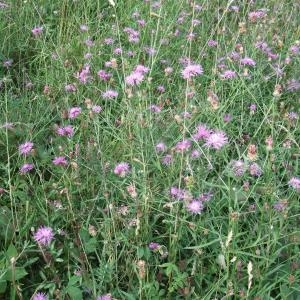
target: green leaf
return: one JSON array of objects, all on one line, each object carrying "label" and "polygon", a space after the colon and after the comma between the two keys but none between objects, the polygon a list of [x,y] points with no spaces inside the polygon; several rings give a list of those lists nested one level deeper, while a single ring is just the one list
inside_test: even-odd
[{"label": "green leaf", "polygon": [[15,280],[19,280],[26,276],[28,274],[24,267],[15,267],[12,271],[12,268],[11,268],[8,270],[7,271],[3,277],[3,279],[4,279],[11,282]]},{"label": "green leaf", "polygon": [[80,277],[78,276],[73,276],[71,277],[70,278],[68,284],[68,286],[72,286],[76,283],[80,281]]},{"label": "green leaf", "polygon": [[83,299],[82,295],[82,291],[77,287],[72,286],[68,286],[66,291],[72,300],[81,300]]},{"label": "green leaf", "polygon": [[7,281],[3,280],[0,280],[0,294],[4,293],[6,289],[7,285]]},{"label": "green leaf", "polygon": [[13,244],[10,244],[10,245],[7,250],[6,253],[7,256],[10,260],[12,257],[16,257],[18,255],[17,250]]},{"label": "green leaf", "polygon": [[95,238],[90,238],[88,242],[84,244],[85,250],[87,253],[91,253],[95,251],[96,249],[97,243],[97,239]]},{"label": "green leaf", "polygon": [[142,258],[144,255],[144,249],[145,248],[141,247],[137,249],[137,254],[138,258]]}]

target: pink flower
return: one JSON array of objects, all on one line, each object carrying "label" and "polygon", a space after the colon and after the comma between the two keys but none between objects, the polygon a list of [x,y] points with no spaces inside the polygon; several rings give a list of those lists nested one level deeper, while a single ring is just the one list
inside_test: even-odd
[{"label": "pink flower", "polygon": [[186,205],[188,211],[194,214],[201,214],[202,210],[203,212],[204,207],[203,202],[198,200],[194,200],[196,199],[193,200],[187,204],[187,207]]},{"label": "pink flower", "polygon": [[235,71],[229,70],[227,70],[223,72],[224,73],[219,76],[223,79],[232,79],[236,77],[237,76]]},{"label": "pink flower", "polygon": [[71,93],[72,92],[76,92],[77,89],[75,85],[73,84],[67,84],[65,87],[65,91]]},{"label": "pink flower", "polygon": [[138,72],[134,72],[132,73],[125,78],[126,85],[127,84],[132,86],[136,85],[139,85],[144,79],[144,75],[142,73]]},{"label": "pink flower", "polygon": [[153,250],[151,251],[157,250],[160,246],[160,244],[155,242],[150,242],[148,246],[150,250]]},{"label": "pink flower", "polygon": [[186,66],[184,70],[182,70],[181,74],[184,79],[189,79],[198,75],[199,75],[203,74],[203,70],[202,66],[198,64],[194,65],[189,64],[191,65]]},{"label": "pink flower", "polygon": [[207,126],[203,124],[199,124],[196,129],[196,131],[194,135],[193,136],[194,140],[198,141],[198,140],[202,139],[206,139],[210,136],[211,132],[211,130],[207,128]]},{"label": "pink flower", "polygon": [[65,157],[63,156],[57,156],[59,157],[55,157],[53,161],[52,161],[54,165],[65,166],[69,165],[68,164],[68,163]]},{"label": "pink flower", "polygon": [[163,165],[168,166],[172,164],[173,160],[173,159],[172,155],[168,154],[164,156],[161,161]]},{"label": "pink flower", "polygon": [[150,111],[156,113],[160,113],[161,111],[161,109],[158,105],[152,104],[149,106]]},{"label": "pink flower", "polygon": [[57,134],[61,136],[65,136],[72,137],[74,134],[74,128],[70,125],[68,125],[64,127],[59,127],[56,132],[57,132]]},{"label": "pink flower", "polygon": [[259,9],[261,10],[254,11],[249,13],[248,16],[249,20],[252,22],[254,22],[258,20],[256,19],[261,19],[265,17],[267,14],[265,10],[263,9]]},{"label": "pink flower", "polygon": [[203,145],[209,148],[220,149],[226,144],[228,143],[228,139],[225,134],[224,132],[220,131],[210,134],[206,139],[206,143]]},{"label": "pink flower", "polygon": [[40,36],[43,32],[43,27],[34,27],[31,32],[33,32],[31,33],[35,36],[33,37],[37,37]]},{"label": "pink flower", "polygon": [[19,153],[26,156],[26,155],[30,153],[33,148],[33,145],[35,145],[31,142],[26,142],[24,143],[19,146]]},{"label": "pink flower", "polygon": [[102,110],[101,106],[96,105],[92,107],[92,112],[96,113],[100,113]]},{"label": "pink flower", "polygon": [[107,72],[104,70],[99,70],[97,74],[100,78],[101,79],[104,81],[108,81],[112,76],[112,74]]},{"label": "pink flower", "polygon": [[129,164],[125,162],[122,162],[120,163],[115,166],[114,173],[115,174],[121,177],[124,177],[129,173],[130,169]]},{"label": "pink flower", "polygon": [[69,114],[68,115],[70,119],[75,119],[81,112],[81,108],[79,107],[74,107],[69,110]]},{"label": "pink flower", "polygon": [[188,150],[191,146],[191,141],[189,140],[183,140],[179,142],[178,142],[175,147],[176,151],[178,152],[182,152]]},{"label": "pink flower", "polygon": [[89,82],[90,80],[91,82],[92,77],[90,71],[90,65],[88,64],[86,64],[80,71],[76,73],[75,77],[82,83],[85,84]]},{"label": "pink flower", "polygon": [[34,165],[30,163],[25,163],[25,164],[21,166],[19,170],[20,174],[24,175],[25,174],[32,170],[34,167]]},{"label": "pink flower", "polygon": [[218,42],[213,40],[209,40],[207,44],[208,44],[209,47],[214,47],[218,45]]},{"label": "pink flower", "polygon": [[157,153],[161,152],[165,152],[167,149],[166,145],[163,143],[162,142],[158,143],[155,147],[156,152],[159,152]]},{"label": "pink flower", "polygon": [[240,60],[240,62],[241,65],[255,66],[256,64],[256,62],[252,59],[248,57],[246,57]]},{"label": "pink flower", "polygon": [[32,299],[33,300],[48,300],[48,298],[46,294],[41,292],[37,292],[39,293],[35,293]]},{"label": "pink flower", "polygon": [[196,149],[194,149],[191,153],[191,158],[195,159],[200,157],[201,156],[201,152],[200,152]]},{"label": "pink flower", "polygon": [[300,191],[300,178],[296,177],[292,177],[289,181],[288,184],[292,187],[298,191]]},{"label": "pink flower", "polygon": [[118,97],[118,92],[113,90],[108,90],[102,93],[102,97],[105,99],[112,99]]},{"label": "pink flower", "polygon": [[54,235],[53,231],[51,227],[48,227],[42,226],[35,232],[34,237],[35,241],[40,245],[50,245],[50,244],[54,237]]},{"label": "pink flower", "polygon": [[249,167],[249,172],[251,176],[253,176],[257,177],[261,176],[263,172],[262,171],[261,167],[256,163],[251,163]]}]

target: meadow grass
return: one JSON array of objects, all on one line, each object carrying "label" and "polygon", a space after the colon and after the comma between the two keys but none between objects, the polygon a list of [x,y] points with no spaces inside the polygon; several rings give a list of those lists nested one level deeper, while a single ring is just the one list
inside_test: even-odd
[{"label": "meadow grass", "polygon": [[99,300],[132,299],[300,299],[299,251],[300,247],[299,212],[300,174],[299,168],[300,50],[300,7],[297,1],[206,1],[166,0],[162,1],[112,0],[83,1],[59,0],[9,0],[0,3],[0,111],[0,299],[95,299]]}]

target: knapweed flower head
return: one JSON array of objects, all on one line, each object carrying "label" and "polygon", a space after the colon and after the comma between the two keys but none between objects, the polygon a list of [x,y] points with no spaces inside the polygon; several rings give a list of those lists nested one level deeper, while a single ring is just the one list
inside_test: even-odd
[{"label": "knapweed flower head", "polygon": [[205,140],[206,139],[209,137],[212,131],[207,126],[203,124],[199,124],[196,129],[194,135],[193,133],[193,138],[195,141],[199,141],[201,139]]},{"label": "knapweed flower head", "polygon": [[95,106],[92,106],[91,110],[92,108],[92,112],[96,113],[100,113],[102,111],[102,107],[97,105],[93,105]]},{"label": "knapweed flower head", "polygon": [[122,162],[118,164],[117,164],[114,169],[114,174],[115,174],[121,177],[125,177],[130,171],[130,167],[128,163],[126,162]]},{"label": "knapweed flower head", "polygon": [[34,169],[34,165],[30,163],[25,163],[25,164],[21,166],[19,170],[20,174],[24,175],[25,174],[29,172]]},{"label": "knapweed flower head", "polygon": [[74,128],[70,125],[68,125],[64,127],[59,127],[56,131],[58,135],[63,136],[72,137],[74,134]]},{"label": "knapweed flower head", "polygon": [[97,74],[101,80],[106,81],[108,81],[112,76],[112,74],[108,72],[107,72],[104,70],[99,70],[97,73]]},{"label": "knapweed flower head", "polygon": [[195,199],[192,200],[188,203],[187,203],[186,207],[189,212],[193,214],[201,214],[202,210],[203,212],[204,207],[203,202]]},{"label": "knapweed flower head", "polygon": [[254,66],[256,65],[256,62],[252,59],[248,57],[244,57],[246,58],[242,58],[240,61],[240,63],[241,65]]},{"label": "knapweed flower head", "polygon": [[65,156],[58,156],[57,158],[56,156],[52,162],[54,165],[61,166],[67,166],[68,164],[67,160]]},{"label": "knapweed flower head", "polygon": [[144,79],[144,75],[140,72],[133,72],[125,78],[126,85],[127,84],[131,86],[139,85]]},{"label": "knapweed flower head", "polygon": [[84,32],[88,31],[89,28],[88,27],[86,24],[82,24],[80,25],[80,29],[83,33]]},{"label": "knapweed flower head", "polygon": [[232,79],[236,77],[237,75],[235,71],[229,70],[224,71],[220,76],[222,79]]},{"label": "knapweed flower head", "polygon": [[256,163],[251,163],[249,166],[249,172],[251,176],[259,177],[261,176],[263,172],[260,166]]},{"label": "knapweed flower head", "polygon": [[201,152],[199,150],[195,149],[193,151],[192,149],[190,156],[191,154],[191,158],[196,159],[200,157],[201,156]]},{"label": "knapweed flower head", "polygon": [[149,110],[154,113],[160,113],[161,111],[161,107],[157,106],[159,105],[152,104],[149,106]]},{"label": "knapweed flower head", "polygon": [[172,155],[168,154],[166,155],[161,159],[161,163],[166,166],[168,166],[172,164],[173,163],[173,159]]},{"label": "knapweed flower head", "polygon": [[285,211],[288,207],[288,201],[286,200],[281,200],[277,202],[273,205],[273,207],[276,211],[281,212]]},{"label": "knapweed flower head", "polygon": [[25,156],[29,154],[33,148],[33,145],[35,145],[31,142],[29,141],[24,143],[20,145],[19,146],[19,152],[20,154]]},{"label": "knapweed flower head", "polygon": [[46,246],[50,245],[50,244],[54,237],[54,233],[52,228],[50,227],[42,226],[38,228],[38,229],[34,234],[34,240],[40,245]]},{"label": "knapweed flower head", "polygon": [[81,108],[79,107],[73,107],[69,110],[68,115],[69,119],[75,119],[81,112]]},{"label": "knapweed flower head", "polygon": [[228,139],[226,135],[223,131],[217,131],[212,133],[204,140],[206,141],[204,145],[206,147],[216,149],[218,150],[228,143]]},{"label": "knapweed flower head", "polygon": [[69,93],[73,93],[77,91],[75,90],[77,90],[76,85],[71,83],[72,84],[69,84],[65,85],[65,91]]},{"label": "knapweed flower head", "polygon": [[191,141],[186,139],[186,140],[179,141],[176,145],[175,148],[176,152],[182,152],[186,151],[190,148],[192,144]]},{"label": "knapweed flower head", "polygon": [[36,37],[40,36],[43,32],[43,27],[39,26],[35,27],[34,27],[31,32],[32,32],[33,36]]},{"label": "knapweed flower head", "polygon": [[150,242],[148,246],[150,250],[154,251],[158,249],[160,246],[160,244],[155,242]]},{"label": "knapweed flower head", "polygon": [[200,194],[196,200],[198,200],[202,202],[207,202],[211,200],[213,196],[213,194],[210,190],[209,192],[207,192]]},{"label": "knapweed flower head", "polygon": [[90,70],[90,66],[89,64],[85,64],[83,68],[78,72],[75,75],[75,76],[81,83],[85,84],[89,82],[92,78]]},{"label": "knapweed flower head", "polygon": [[258,20],[263,18],[267,16],[266,10],[265,9],[261,9],[259,10],[250,12],[248,15],[248,19],[252,22],[256,22]]},{"label": "knapweed flower head", "polygon": [[48,298],[46,294],[41,292],[38,292],[37,294],[36,292],[32,298],[32,300],[48,300]]},{"label": "knapweed flower head", "polygon": [[169,192],[171,197],[174,199],[179,200],[187,200],[191,199],[191,195],[190,192],[184,189],[179,188],[175,186],[174,186],[172,187],[171,187]]},{"label": "knapweed flower head", "polygon": [[231,168],[232,170],[234,175],[238,177],[242,176],[246,171],[247,167],[244,161],[240,160],[235,160],[231,162]]},{"label": "knapweed flower head", "polygon": [[300,192],[300,178],[298,177],[293,177],[289,180],[288,184],[297,191]]},{"label": "knapweed flower head", "polygon": [[102,93],[102,97],[105,99],[113,99],[118,97],[118,92],[113,90],[108,90]]},{"label": "knapweed flower head", "polygon": [[111,294],[107,294],[99,296],[98,296],[96,300],[112,300],[112,298]]},{"label": "knapweed flower head", "polygon": [[203,74],[203,69],[201,65],[199,64],[189,64],[183,69],[181,73],[183,78],[186,79],[191,79],[193,77]]},{"label": "knapweed flower head", "polygon": [[161,142],[155,145],[155,149],[157,153],[165,152],[167,149],[166,145],[163,143]]}]

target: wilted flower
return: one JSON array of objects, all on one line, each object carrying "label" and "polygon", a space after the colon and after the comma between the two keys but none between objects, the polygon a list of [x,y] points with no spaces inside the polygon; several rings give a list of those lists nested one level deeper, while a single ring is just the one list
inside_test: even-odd
[{"label": "wilted flower", "polygon": [[246,169],[246,165],[243,161],[239,160],[235,160],[231,162],[231,167],[234,174],[234,175],[239,177],[243,175],[245,173]]},{"label": "wilted flower", "polygon": [[263,172],[262,171],[261,167],[256,163],[251,163],[249,167],[249,169],[250,175],[258,177],[262,175]]},{"label": "wilted flower", "polygon": [[77,88],[76,88],[75,84],[67,84],[65,87],[65,91],[71,93],[72,92],[76,92]]}]

